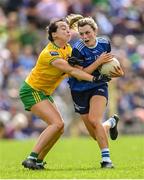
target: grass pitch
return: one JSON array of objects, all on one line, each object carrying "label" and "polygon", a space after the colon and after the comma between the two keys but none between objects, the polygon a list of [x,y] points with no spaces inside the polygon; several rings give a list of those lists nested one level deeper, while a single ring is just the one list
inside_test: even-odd
[{"label": "grass pitch", "polygon": [[3,179],[51,179],[140,179],[144,178],[144,136],[121,136],[115,141],[110,141],[111,158],[115,165],[115,169],[100,169],[100,152],[98,146],[92,139],[88,138],[61,138],[46,157],[47,164],[46,166],[46,170],[36,171],[25,169],[21,166],[21,161],[26,158],[35,142],[35,140],[23,140],[19,141],[13,140],[0,140],[0,178]]}]

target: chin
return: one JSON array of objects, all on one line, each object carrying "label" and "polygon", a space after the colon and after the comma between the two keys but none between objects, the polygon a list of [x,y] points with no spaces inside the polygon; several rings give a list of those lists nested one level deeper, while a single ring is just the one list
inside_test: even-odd
[{"label": "chin", "polygon": [[92,45],[88,42],[89,43],[85,43],[87,47],[91,47]]},{"label": "chin", "polygon": [[68,42],[72,39],[70,38],[66,38],[65,41]]},{"label": "chin", "polygon": [[69,42],[71,40],[71,36],[69,36],[68,39]]}]

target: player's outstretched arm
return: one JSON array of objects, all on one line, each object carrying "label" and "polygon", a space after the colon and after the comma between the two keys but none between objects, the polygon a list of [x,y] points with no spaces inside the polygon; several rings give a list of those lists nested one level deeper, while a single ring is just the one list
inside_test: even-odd
[{"label": "player's outstretched arm", "polygon": [[89,81],[92,82],[94,81],[94,76],[91,75],[77,68],[73,67],[72,66],[68,64],[68,62],[62,59],[58,59],[54,60],[51,64],[53,66],[66,73],[78,79],[83,80]]}]

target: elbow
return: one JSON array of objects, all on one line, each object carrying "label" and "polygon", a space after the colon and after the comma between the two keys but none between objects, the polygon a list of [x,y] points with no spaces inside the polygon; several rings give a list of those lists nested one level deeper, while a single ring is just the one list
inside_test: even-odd
[{"label": "elbow", "polygon": [[67,71],[67,74],[71,76],[73,76],[74,72],[74,71],[75,70],[71,69]]}]

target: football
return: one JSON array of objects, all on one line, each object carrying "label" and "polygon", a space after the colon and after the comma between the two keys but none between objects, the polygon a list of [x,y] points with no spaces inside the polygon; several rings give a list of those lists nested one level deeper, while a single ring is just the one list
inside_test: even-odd
[{"label": "football", "polygon": [[102,65],[99,71],[100,71],[101,74],[105,75],[110,76],[110,72],[115,72],[115,71],[114,67],[118,67],[116,66],[120,67],[120,63],[119,63],[118,59],[114,58],[111,59],[113,60],[109,62]]}]

